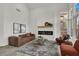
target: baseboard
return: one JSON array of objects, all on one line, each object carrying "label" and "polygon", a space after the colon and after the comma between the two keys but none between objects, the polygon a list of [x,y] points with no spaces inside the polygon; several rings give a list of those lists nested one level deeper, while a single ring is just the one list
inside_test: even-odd
[{"label": "baseboard", "polygon": [[9,44],[6,42],[2,42],[1,44],[0,42],[0,46],[5,46]]}]

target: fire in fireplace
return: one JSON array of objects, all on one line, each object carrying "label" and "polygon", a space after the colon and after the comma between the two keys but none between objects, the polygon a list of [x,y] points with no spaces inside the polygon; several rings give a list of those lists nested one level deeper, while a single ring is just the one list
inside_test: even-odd
[{"label": "fire in fireplace", "polygon": [[53,31],[38,31],[38,34],[41,35],[53,35]]}]

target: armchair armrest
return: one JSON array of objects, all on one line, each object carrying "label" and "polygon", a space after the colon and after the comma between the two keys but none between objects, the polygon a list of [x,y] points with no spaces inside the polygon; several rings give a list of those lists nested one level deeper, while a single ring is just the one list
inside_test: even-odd
[{"label": "armchair armrest", "polygon": [[67,55],[70,56],[78,56],[79,54],[79,52],[73,47],[71,45],[61,44],[60,46],[61,54]]}]

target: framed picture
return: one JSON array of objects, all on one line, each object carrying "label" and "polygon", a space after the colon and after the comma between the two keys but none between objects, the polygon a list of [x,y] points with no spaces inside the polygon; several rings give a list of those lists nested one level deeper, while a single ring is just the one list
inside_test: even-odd
[{"label": "framed picture", "polygon": [[21,33],[25,33],[26,31],[26,24],[20,24]]},{"label": "framed picture", "polygon": [[24,33],[26,32],[26,24],[25,24],[13,23],[13,34]]},{"label": "framed picture", "polygon": [[13,34],[21,33],[20,32],[20,24],[18,23],[13,23]]}]

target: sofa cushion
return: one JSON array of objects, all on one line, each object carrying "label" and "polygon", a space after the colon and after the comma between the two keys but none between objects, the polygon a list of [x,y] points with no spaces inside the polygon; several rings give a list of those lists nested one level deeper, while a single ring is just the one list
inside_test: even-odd
[{"label": "sofa cushion", "polygon": [[65,41],[60,38],[56,38],[56,41],[60,46],[62,42],[63,43]]},{"label": "sofa cushion", "polygon": [[71,45],[67,45],[62,43],[60,46],[61,53],[71,56],[79,55],[78,51],[73,47]]},{"label": "sofa cushion", "polygon": [[22,38],[26,37],[26,35],[24,34],[21,35],[18,36]]},{"label": "sofa cushion", "polygon": [[27,33],[26,35],[27,37],[32,35],[30,34],[32,33]]},{"label": "sofa cushion", "polygon": [[74,47],[79,53],[79,40],[76,40],[75,45],[74,43]]},{"label": "sofa cushion", "polygon": [[64,44],[71,45],[73,45],[71,41],[64,41]]}]

